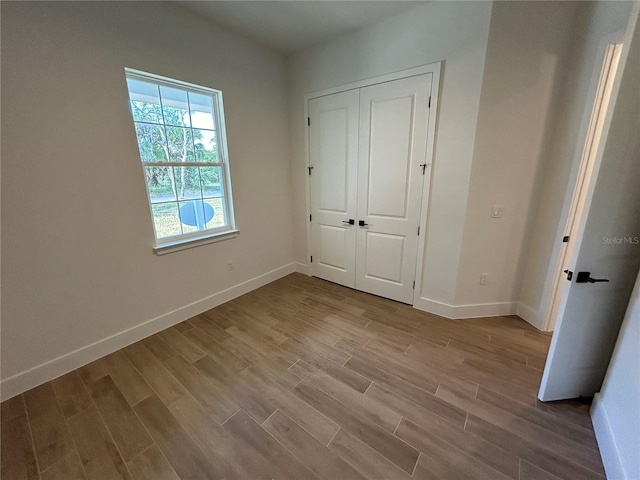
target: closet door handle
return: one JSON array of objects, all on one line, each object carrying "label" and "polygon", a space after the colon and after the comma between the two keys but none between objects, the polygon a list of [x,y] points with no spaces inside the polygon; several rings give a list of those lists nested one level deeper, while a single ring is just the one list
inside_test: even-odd
[{"label": "closet door handle", "polygon": [[359,220],[358,226],[359,225],[361,227],[365,227],[369,225],[367,222],[366,224],[364,220]]},{"label": "closet door handle", "polygon": [[353,225],[355,224],[355,220],[354,219],[350,219],[346,221],[341,222],[344,224]]}]

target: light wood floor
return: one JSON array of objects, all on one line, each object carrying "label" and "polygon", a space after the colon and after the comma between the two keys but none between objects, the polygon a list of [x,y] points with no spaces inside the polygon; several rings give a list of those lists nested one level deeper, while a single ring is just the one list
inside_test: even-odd
[{"label": "light wood floor", "polygon": [[570,402],[540,404],[535,398],[550,337],[515,317],[462,320],[447,320],[386,300],[295,273],[2,403],[2,478],[6,480],[29,479],[274,479],[508,479],[602,479],[604,473],[586,406]]}]

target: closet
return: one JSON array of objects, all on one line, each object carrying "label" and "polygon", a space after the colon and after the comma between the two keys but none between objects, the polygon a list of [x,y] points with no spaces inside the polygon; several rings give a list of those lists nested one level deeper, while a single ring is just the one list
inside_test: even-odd
[{"label": "closet", "polygon": [[310,212],[310,266],[312,275],[346,286],[406,303],[413,304],[419,247],[421,219],[425,218],[430,168],[427,152],[429,128],[433,72],[374,84],[308,99],[308,125]]}]

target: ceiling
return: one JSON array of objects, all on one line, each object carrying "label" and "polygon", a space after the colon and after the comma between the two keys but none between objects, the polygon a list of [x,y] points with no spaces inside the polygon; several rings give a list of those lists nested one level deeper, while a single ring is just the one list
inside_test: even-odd
[{"label": "ceiling", "polygon": [[338,36],[352,32],[415,7],[425,1],[312,1],[240,1],[182,1],[177,4],[231,31],[253,40],[285,55],[290,55],[310,47],[320,44]]}]

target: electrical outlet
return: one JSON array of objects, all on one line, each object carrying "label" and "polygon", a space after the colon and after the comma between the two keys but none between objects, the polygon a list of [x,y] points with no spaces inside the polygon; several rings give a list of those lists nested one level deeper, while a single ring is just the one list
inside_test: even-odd
[{"label": "electrical outlet", "polygon": [[491,209],[491,218],[502,218],[504,213],[504,206],[502,205],[493,205]]},{"label": "electrical outlet", "polygon": [[233,263],[230,259],[227,263],[227,268],[229,272],[233,271],[234,269]]},{"label": "electrical outlet", "polygon": [[480,282],[479,280],[480,285],[486,285],[488,282],[488,273],[482,273],[480,276]]}]

